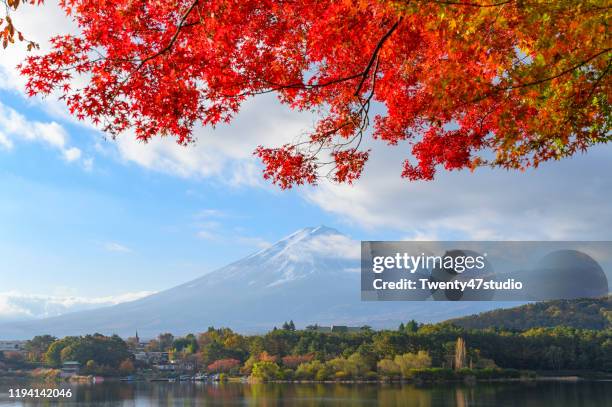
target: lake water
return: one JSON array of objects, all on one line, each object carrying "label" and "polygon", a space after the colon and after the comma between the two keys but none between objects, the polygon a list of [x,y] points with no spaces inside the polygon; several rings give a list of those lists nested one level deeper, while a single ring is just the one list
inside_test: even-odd
[{"label": "lake water", "polygon": [[540,407],[544,406],[567,407],[573,406],[596,407],[612,407],[612,382],[578,382],[480,383],[472,386],[464,385],[443,385],[425,386],[378,384],[242,384],[235,383],[217,384],[191,383],[129,383],[109,382],[93,385],[66,385],[61,387],[72,389],[73,396],[68,399],[10,399],[8,389],[18,387],[48,388],[48,385],[0,381],[0,406],[98,406],[113,407],[126,406],[247,406],[284,407],[355,406],[476,407]]}]

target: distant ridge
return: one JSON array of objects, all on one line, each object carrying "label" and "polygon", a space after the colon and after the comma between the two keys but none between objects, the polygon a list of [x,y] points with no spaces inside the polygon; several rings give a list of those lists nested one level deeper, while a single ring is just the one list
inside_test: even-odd
[{"label": "distant ridge", "polygon": [[602,298],[594,299],[555,300],[528,304],[508,309],[499,309],[478,314],[449,320],[449,322],[468,329],[500,328],[521,331],[536,327],[548,327],[565,326],[574,328],[599,330],[612,328],[612,297],[608,296]]}]

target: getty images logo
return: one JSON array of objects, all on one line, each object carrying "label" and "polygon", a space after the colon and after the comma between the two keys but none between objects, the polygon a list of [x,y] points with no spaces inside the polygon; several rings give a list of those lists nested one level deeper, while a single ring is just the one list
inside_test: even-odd
[{"label": "getty images logo", "polygon": [[374,256],[372,259],[372,272],[379,274],[387,270],[404,270],[412,274],[420,270],[427,270],[438,269],[451,270],[455,273],[462,273],[468,270],[483,270],[486,266],[485,259],[488,254],[477,255],[470,255],[466,254],[462,255],[451,254],[439,255],[425,255],[425,253],[415,256],[406,252],[402,253],[398,252],[391,256]]}]

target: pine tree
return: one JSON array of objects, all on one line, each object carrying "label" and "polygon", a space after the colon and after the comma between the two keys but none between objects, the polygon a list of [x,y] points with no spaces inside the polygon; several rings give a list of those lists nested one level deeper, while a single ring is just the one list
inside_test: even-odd
[{"label": "pine tree", "polygon": [[417,332],[419,327],[419,326],[418,322],[413,319],[406,324],[405,329],[408,332]]}]

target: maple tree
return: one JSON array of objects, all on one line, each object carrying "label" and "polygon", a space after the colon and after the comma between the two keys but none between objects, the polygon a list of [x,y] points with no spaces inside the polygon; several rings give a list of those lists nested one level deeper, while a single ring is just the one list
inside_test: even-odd
[{"label": "maple tree", "polygon": [[209,372],[222,373],[228,373],[232,370],[240,366],[241,364],[239,360],[231,358],[226,359],[219,359],[208,365],[207,369]]},{"label": "maple tree", "polygon": [[[401,175],[411,180],[431,180],[439,166],[449,170],[486,166],[521,169],[588,149],[595,144],[610,141],[610,4],[603,0],[412,0],[290,0],[175,0],[139,1],[61,0],[61,7],[78,23],[81,33],[52,38],[53,49],[44,55],[30,56],[20,69],[28,78],[27,90],[30,95],[60,93],[71,112],[81,119],[89,118],[113,136],[133,128],[138,139],[146,141],[156,136],[173,136],[184,145],[193,140],[192,130],[197,123],[212,126],[233,119],[246,99],[265,93],[274,93],[291,108],[316,112],[320,118],[311,132],[294,143],[275,148],[260,146],[255,152],[265,164],[264,177],[285,188],[304,183],[316,183],[322,175],[348,184],[359,178],[371,151],[363,147],[363,137],[372,137],[392,145],[410,142],[412,157],[407,157]],[[83,85],[73,85],[78,77]]]},{"label": "maple tree", "polygon": [[[0,41],[5,50],[9,44],[15,43],[15,38],[21,42],[26,41],[28,50],[37,49],[39,48],[38,44],[32,41],[26,39],[21,31],[17,30],[10,15],[10,12],[15,10],[24,2],[19,0],[0,0],[0,5],[4,5],[5,12],[3,18],[0,18]],[[26,0],[25,2],[34,5],[39,5],[43,3],[43,0]]]}]

